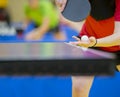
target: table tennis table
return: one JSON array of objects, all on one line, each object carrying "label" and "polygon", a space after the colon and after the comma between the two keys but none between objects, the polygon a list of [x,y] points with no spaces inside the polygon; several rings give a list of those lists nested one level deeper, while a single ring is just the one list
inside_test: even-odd
[{"label": "table tennis table", "polygon": [[116,61],[115,60],[115,56],[114,54],[100,51],[91,49],[89,49],[86,51],[82,50],[81,48],[72,46],[62,42],[43,42],[39,43],[4,43],[0,44],[0,75],[113,75],[114,73]]}]

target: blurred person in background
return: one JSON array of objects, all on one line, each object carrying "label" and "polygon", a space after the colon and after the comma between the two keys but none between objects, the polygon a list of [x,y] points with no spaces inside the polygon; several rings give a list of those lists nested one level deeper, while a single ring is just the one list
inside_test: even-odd
[{"label": "blurred person in background", "polygon": [[26,18],[25,23],[25,27],[27,27],[31,22],[34,23],[35,29],[34,29],[25,36],[26,40],[40,40],[44,35],[45,34],[48,32],[52,32],[54,36],[55,39],[60,40],[65,40],[66,37],[65,36],[64,31],[63,33],[60,29],[59,21],[59,17],[58,12],[55,7],[51,2],[52,1],[46,0],[28,0],[28,2],[25,7],[25,12]]},{"label": "blurred person in background", "polygon": [[8,24],[7,25],[11,26],[10,25],[10,16],[7,10],[8,0],[0,0],[0,21],[2,24],[3,22]]}]

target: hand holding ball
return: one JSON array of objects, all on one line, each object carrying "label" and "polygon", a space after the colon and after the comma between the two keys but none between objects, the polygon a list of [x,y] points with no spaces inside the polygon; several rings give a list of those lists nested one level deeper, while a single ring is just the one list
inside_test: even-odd
[{"label": "hand holding ball", "polygon": [[[81,37],[81,41],[86,42],[90,41],[89,40],[88,36],[86,35],[84,35]],[[85,52],[88,48],[82,47],[82,48]]]},{"label": "hand holding ball", "polygon": [[89,40],[88,36],[84,35],[81,37],[81,41],[88,42],[86,41],[90,41]]}]

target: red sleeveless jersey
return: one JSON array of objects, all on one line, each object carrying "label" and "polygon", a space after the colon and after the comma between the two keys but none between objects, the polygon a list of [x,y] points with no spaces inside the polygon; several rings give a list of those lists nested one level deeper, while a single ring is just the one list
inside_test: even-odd
[{"label": "red sleeveless jersey", "polygon": [[[92,16],[88,16],[85,23],[84,24],[80,33],[80,36],[84,35],[88,35],[89,37],[92,36],[96,37],[97,38],[102,38],[110,35],[113,34],[114,30],[115,21],[120,21],[120,0],[116,0],[116,6],[115,15],[112,17],[107,19],[101,20],[98,21],[93,18]],[[120,45],[116,46],[108,47],[100,47],[101,49],[107,51],[111,52],[120,51]]]}]

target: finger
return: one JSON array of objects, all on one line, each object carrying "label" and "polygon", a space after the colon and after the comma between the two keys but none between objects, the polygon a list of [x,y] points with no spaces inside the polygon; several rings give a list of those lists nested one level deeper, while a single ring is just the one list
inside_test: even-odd
[{"label": "finger", "polygon": [[80,44],[77,42],[69,42],[69,44],[76,45]]},{"label": "finger", "polygon": [[91,37],[89,38],[91,45],[97,44],[96,43],[97,39],[95,37]]},{"label": "finger", "polygon": [[63,0],[63,10],[65,8],[67,1],[68,0]]},{"label": "finger", "polygon": [[78,41],[80,42],[69,42],[70,44],[82,47],[89,47],[89,43],[87,42],[82,42]]},{"label": "finger", "polygon": [[71,37],[78,41],[81,41],[78,37],[74,36]]},{"label": "finger", "polygon": [[89,44],[87,43],[78,43],[77,46],[85,47],[89,47]]},{"label": "finger", "polygon": [[56,3],[59,8],[60,12],[62,12],[63,11],[66,4],[66,0],[56,0]]},{"label": "finger", "polygon": [[95,42],[96,40],[96,38],[95,37],[91,37],[88,39],[92,42]]},{"label": "finger", "polygon": [[67,0],[62,0],[61,13],[63,11],[66,5]]}]

